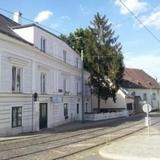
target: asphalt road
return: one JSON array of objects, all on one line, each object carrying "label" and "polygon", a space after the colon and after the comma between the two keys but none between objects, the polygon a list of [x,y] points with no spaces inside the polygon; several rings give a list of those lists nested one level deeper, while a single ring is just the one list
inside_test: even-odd
[{"label": "asphalt road", "polygon": [[[101,147],[107,143],[109,144],[111,141],[115,141],[131,134],[137,134],[144,129],[144,117],[145,116],[141,115],[136,116],[114,120],[106,121],[94,122],[78,123],[78,122],[58,127],[54,129],[47,130],[32,134],[26,134],[14,139],[8,140],[9,139],[0,140],[0,159],[3,160],[54,160],[58,159],[75,160],[81,159],[86,160],[104,160],[99,156],[98,151]],[[159,123],[159,114],[153,114],[153,124]]]}]

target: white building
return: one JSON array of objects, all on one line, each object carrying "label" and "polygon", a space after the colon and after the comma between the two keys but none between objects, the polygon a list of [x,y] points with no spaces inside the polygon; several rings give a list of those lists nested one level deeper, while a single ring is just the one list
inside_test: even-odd
[{"label": "white building", "polygon": [[[131,114],[132,112],[133,114],[134,98],[131,94],[130,95],[128,91],[122,88],[121,88],[117,91],[116,96],[116,102],[113,101],[113,98],[109,98],[106,100],[101,99],[100,104],[101,108],[100,109],[101,112],[121,112],[126,111]],[[96,96],[92,95],[91,99],[92,101],[91,106],[96,112],[97,108],[97,102],[98,100]]]},{"label": "white building", "polygon": [[[107,101],[101,99],[101,112],[117,112],[125,110],[127,110],[129,114],[131,114],[137,112],[142,112],[142,105],[145,100],[148,103],[152,106],[152,110],[160,110],[160,86],[158,82],[153,78],[142,70],[138,69],[129,68],[125,68],[122,85],[120,89],[118,91],[116,95],[117,97],[116,103],[114,102],[112,98],[107,99]],[[97,108],[97,97],[93,95],[91,95],[91,107],[93,111],[98,109]]]},{"label": "white building", "polygon": [[124,76],[123,78],[123,82],[122,86],[131,94],[134,96],[134,111],[137,112],[141,112],[142,110],[142,106],[140,102],[145,101],[151,105],[152,106],[152,110],[159,110],[160,108],[160,86],[158,82],[153,78],[141,69],[125,68]]},{"label": "white building", "polygon": [[[2,15],[0,15],[0,135],[9,135],[24,132],[37,131],[44,128],[49,128],[75,120],[82,120],[82,106],[81,91],[82,87],[81,74],[81,67],[82,63],[79,55],[57,36],[35,24],[21,25]],[[84,104],[90,105],[90,98],[89,92],[85,94]],[[84,81],[88,81],[89,73],[84,71]],[[20,21],[20,17],[16,18]]]}]

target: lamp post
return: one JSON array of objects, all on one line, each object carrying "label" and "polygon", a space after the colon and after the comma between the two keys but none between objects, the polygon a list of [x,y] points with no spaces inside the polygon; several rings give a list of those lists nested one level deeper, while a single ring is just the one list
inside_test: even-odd
[{"label": "lamp post", "polygon": [[82,91],[82,122],[84,122],[84,70],[83,57],[83,50],[81,50],[81,63],[82,61],[81,70],[81,77]]},{"label": "lamp post", "polygon": [[[82,106],[82,122],[84,122],[84,61],[83,63],[84,60],[83,49],[81,49],[81,54],[80,52],[81,56],[81,65],[82,63],[81,68],[81,83],[82,87],[81,85],[82,95],[81,100],[82,104],[81,102]],[[76,39],[81,41],[83,44],[82,40],[82,37],[80,36],[78,37],[77,35]]]}]

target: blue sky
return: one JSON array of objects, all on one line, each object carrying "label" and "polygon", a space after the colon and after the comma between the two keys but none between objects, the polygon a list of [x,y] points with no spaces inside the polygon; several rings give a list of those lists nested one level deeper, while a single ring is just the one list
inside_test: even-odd
[{"label": "blue sky", "polygon": [[[119,0],[48,0],[44,1],[40,0],[6,0],[4,1],[0,1],[0,8],[2,8],[13,12],[17,11],[21,11],[24,17],[37,21],[42,24],[52,28],[56,30],[61,33],[66,34],[75,30],[76,28],[88,26],[93,17],[96,12],[100,12],[101,14],[105,14],[112,24],[116,35],[119,36],[119,40],[123,46],[123,52],[125,59],[125,65],[128,67],[138,68],[143,69],[154,77],[158,78],[160,81],[160,73],[159,69],[160,65],[160,41],[155,40],[133,17],[120,3]],[[156,0],[122,0],[148,28],[151,31],[160,39],[160,3]],[[0,10],[0,13],[4,14],[7,16],[12,17],[12,15]]]}]

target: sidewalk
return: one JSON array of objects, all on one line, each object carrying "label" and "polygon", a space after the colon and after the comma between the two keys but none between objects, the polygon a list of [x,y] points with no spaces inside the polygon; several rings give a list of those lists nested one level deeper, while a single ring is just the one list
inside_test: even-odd
[{"label": "sidewalk", "polygon": [[137,134],[139,135],[134,135],[127,138],[122,139],[118,141],[112,142],[110,143],[112,144],[107,145],[101,149],[99,150],[99,154],[104,158],[108,159],[121,160],[160,160],[160,123],[158,126],[154,127],[151,128],[151,132],[150,136],[148,135],[147,130],[143,131],[144,132]]}]

